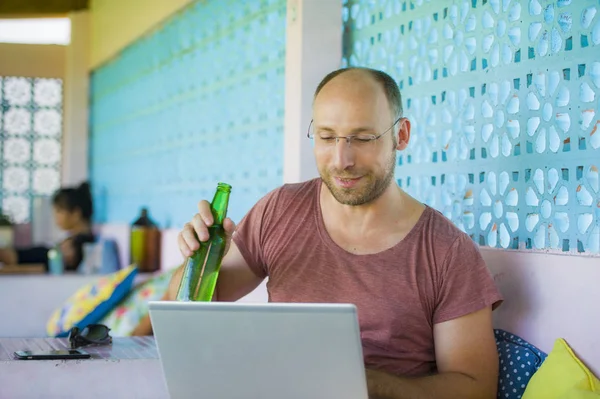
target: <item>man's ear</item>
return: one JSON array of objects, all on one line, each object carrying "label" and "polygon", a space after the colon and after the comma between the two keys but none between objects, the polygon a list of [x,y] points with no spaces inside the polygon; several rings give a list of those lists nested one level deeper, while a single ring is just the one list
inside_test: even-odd
[{"label": "man's ear", "polygon": [[409,144],[410,136],[411,125],[410,121],[406,118],[401,118],[399,122],[399,126],[397,132],[397,144],[396,149],[399,151],[405,150]]}]

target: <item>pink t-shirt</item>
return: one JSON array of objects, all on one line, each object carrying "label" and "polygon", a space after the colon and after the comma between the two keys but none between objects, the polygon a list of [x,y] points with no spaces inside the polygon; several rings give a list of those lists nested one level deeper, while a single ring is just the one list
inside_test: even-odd
[{"label": "pink t-shirt", "polygon": [[241,221],[233,239],[250,267],[260,278],[269,277],[267,285],[269,300],[273,302],[352,303],[357,306],[365,365],[398,375],[417,376],[436,372],[432,325],[465,315],[491,305],[495,307],[501,303],[502,298],[474,242],[440,213],[428,206],[415,226],[402,241],[393,247],[376,254],[356,255],[345,251],[332,240],[325,228],[319,203],[321,180],[316,179],[304,183],[284,185],[263,197]]}]

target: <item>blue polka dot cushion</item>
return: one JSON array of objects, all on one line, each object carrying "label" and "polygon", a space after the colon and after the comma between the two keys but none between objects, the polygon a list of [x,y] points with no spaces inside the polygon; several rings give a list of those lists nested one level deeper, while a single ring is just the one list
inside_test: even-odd
[{"label": "blue polka dot cushion", "polygon": [[522,398],[529,380],[540,367],[548,355],[515,334],[499,329],[494,330],[499,357],[499,365],[498,398],[509,399],[518,399]]}]

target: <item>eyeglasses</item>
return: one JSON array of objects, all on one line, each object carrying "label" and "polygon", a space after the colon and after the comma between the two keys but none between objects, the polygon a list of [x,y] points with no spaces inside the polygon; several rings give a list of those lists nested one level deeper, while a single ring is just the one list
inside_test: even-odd
[{"label": "eyeglasses", "polygon": [[393,129],[396,124],[403,118],[399,117],[387,130],[378,135],[361,133],[356,135],[348,136],[335,136],[329,131],[324,131],[315,133],[314,129],[313,120],[310,122],[307,134],[308,139],[317,138],[319,144],[325,147],[335,147],[340,139],[345,139],[347,144],[355,147],[356,148],[363,148],[365,149],[372,148],[375,142],[381,137]]},{"label": "eyeglasses", "polygon": [[112,343],[112,338],[109,334],[110,328],[102,324],[91,324],[81,329],[78,327],[74,327],[70,330],[68,338],[72,349],[92,344],[108,344]]}]

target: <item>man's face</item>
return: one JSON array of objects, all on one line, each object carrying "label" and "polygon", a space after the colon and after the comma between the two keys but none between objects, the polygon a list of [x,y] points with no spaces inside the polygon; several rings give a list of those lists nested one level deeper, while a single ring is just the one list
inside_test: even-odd
[{"label": "man's face", "polygon": [[353,72],[347,72],[338,76],[324,86],[314,102],[314,119],[312,129],[314,133],[314,153],[321,178],[336,200],[341,204],[356,206],[370,203],[378,198],[389,186],[393,178],[396,161],[396,149],[394,137],[398,132],[393,128],[373,142],[363,143],[353,140],[350,145],[343,138],[336,141],[335,137],[355,136],[356,138],[378,136],[390,128],[394,121],[385,93],[379,84],[364,74]]}]

